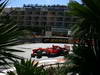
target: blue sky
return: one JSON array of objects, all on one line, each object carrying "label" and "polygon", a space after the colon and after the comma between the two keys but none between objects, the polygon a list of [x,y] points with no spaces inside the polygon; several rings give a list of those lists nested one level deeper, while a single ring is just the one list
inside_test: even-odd
[{"label": "blue sky", "polygon": [[[25,4],[32,4],[45,5],[55,5],[53,4],[58,5],[56,4],[63,5],[68,5],[66,4],[70,1],[68,0],[9,0],[9,2],[7,6],[10,7],[22,7],[24,3]],[[79,0],[75,0],[79,2],[81,1]]]}]

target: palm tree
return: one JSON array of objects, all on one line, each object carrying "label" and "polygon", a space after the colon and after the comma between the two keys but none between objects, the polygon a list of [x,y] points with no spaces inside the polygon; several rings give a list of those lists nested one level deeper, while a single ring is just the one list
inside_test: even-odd
[{"label": "palm tree", "polygon": [[[76,59],[77,63],[80,59],[81,61],[83,60],[83,62],[78,63],[79,66],[80,64],[80,69],[83,74],[83,72],[87,72],[89,73],[84,75],[88,75],[90,74],[94,75],[98,75],[96,74],[100,72],[97,70],[98,64],[99,66],[100,54],[100,46],[99,48],[100,42],[100,31],[99,27],[100,23],[100,0],[82,0],[83,4],[79,4],[78,2],[74,1],[70,3],[69,4],[70,9],[71,7],[71,12],[70,12],[71,14],[79,17],[80,19],[80,23],[73,26],[72,29],[73,33],[71,34],[75,36],[73,37],[80,39],[80,43],[77,45],[79,46],[74,48],[74,53],[77,55],[78,59],[77,61]],[[83,58],[81,59],[79,58]]]},{"label": "palm tree", "polygon": [[0,65],[2,65],[7,64],[10,59],[10,61],[14,61],[17,59],[15,58],[20,59],[20,57],[16,55],[15,55],[11,52],[19,52],[19,50],[15,50],[7,48],[10,46],[16,45],[17,41],[18,42],[17,38],[19,34],[19,31],[17,27],[16,26],[15,22],[10,18],[8,14],[7,15],[3,15],[2,13],[5,7],[8,2],[8,0],[0,0]]}]

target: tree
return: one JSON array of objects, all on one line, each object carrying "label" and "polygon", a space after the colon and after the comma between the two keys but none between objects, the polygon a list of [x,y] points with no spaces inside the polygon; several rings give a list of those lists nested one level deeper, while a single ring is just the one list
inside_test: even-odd
[{"label": "tree", "polygon": [[19,31],[17,27],[16,26],[15,22],[10,18],[8,14],[3,15],[3,13],[2,13],[5,7],[8,2],[8,0],[0,0],[0,65],[8,64],[9,59],[11,61],[16,61],[14,60],[22,58],[18,56],[13,54],[12,52],[22,52],[19,50],[15,50],[7,48],[10,46],[16,45],[16,44],[18,41],[17,36],[18,38],[19,32]]},{"label": "tree", "polygon": [[[99,70],[96,68],[100,68],[97,66],[99,65],[100,55],[100,46],[99,48],[100,42],[100,31],[99,27],[100,23],[100,0],[82,0],[83,4],[79,4],[78,2],[74,1],[70,3],[69,2],[69,6],[71,10],[71,12],[70,13],[75,16],[78,16],[80,19],[80,23],[73,26],[72,29],[74,38],[77,38],[81,41],[77,44],[79,45],[74,48],[74,52],[75,56],[79,57],[77,58],[78,60],[76,60],[74,61],[78,63],[78,65],[77,63],[78,67],[79,65],[78,69],[81,73],[80,74],[84,75],[85,72],[85,75],[97,75],[98,72],[99,74]],[[78,61],[80,60],[85,62],[80,62],[79,64]]]}]

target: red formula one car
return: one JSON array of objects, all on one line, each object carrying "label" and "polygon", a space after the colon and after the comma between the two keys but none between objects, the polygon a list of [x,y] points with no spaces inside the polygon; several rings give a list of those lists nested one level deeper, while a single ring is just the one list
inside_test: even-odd
[{"label": "red formula one car", "polygon": [[41,58],[43,56],[53,57],[63,55],[69,52],[70,50],[70,46],[66,46],[66,45],[63,47],[58,46],[56,45],[52,45],[52,47],[48,48],[39,48],[31,50],[34,52],[31,54],[31,57],[33,57],[37,56],[37,58]]}]

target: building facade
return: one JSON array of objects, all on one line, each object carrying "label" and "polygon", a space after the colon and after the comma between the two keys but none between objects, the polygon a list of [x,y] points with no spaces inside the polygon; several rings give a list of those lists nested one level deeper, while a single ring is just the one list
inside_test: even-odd
[{"label": "building facade", "polygon": [[55,5],[49,6],[43,6],[33,5],[35,6],[31,5],[25,5],[21,8],[7,8],[6,7],[5,12],[11,12],[11,11],[13,12],[9,15],[14,18],[16,22],[18,27],[21,29],[28,29],[32,30],[33,33],[38,35],[53,36],[68,36],[68,34],[70,30],[70,28],[72,25],[77,23],[77,17],[73,16],[70,16],[66,13],[69,12],[69,8],[66,6]]}]

